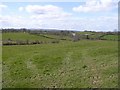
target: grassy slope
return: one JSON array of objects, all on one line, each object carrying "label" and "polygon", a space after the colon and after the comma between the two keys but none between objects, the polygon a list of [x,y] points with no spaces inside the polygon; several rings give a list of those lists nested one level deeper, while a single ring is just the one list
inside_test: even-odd
[{"label": "grassy slope", "polygon": [[89,36],[89,38],[93,38],[94,39],[98,38],[102,35],[104,34],[93,32],[80,32],[77,34],[83,35],[88,34]]},{"label": "grassy slope", "polygon": [[70,40],[72,39],[68,36],[64,36],[56,35],[43,35],[51,38],[62,39]]},{"label": "grassy slope", "polygon": [[[78,34],[82,35],[86,34],[90,34],[89,38],[90,37],[91,38],[95,38],[93,39],[98,38],[103,35],[105,35],[101,33],[89,32],[79,32]],[[106,35],[102,37],[101,38],[101,39],[112,40],[118,40],[118,35]],[[94,35],[91,35],[92,34]]]},{"label": "grassy slope", "polygon": [[26,41],[27,40],[32,41],[36,40],[43,41],[47,41],[52,40],[41,36],[33,35],[31,35],[27,33],[3,33],[2,38],[3,36],[3,40],[8,40],[9,38],[13,40],[21,40]]},{"label": "grassy slope", "polygon": [[118,40],[118,35],[107,35],[101,38],[104,38],[102,39],[113,40]]},{"label": "grassy slope", "polygon": [[78,42],[74,42],[76,43],[70,42],[62,42],[58,44],[44,44],[40,45],[20,46],[3,46],[3,87],[28,87],[39,87],[37,88],[44,87],[62,87],[66,88],[77,87],[81,88],[92,87],[106,87],[110,88],[113,87],[117,87],[117,79],[118,81],[117,72],[118,74],[117,67],[118,54],[117,42],[111,41],[82,41]]}]

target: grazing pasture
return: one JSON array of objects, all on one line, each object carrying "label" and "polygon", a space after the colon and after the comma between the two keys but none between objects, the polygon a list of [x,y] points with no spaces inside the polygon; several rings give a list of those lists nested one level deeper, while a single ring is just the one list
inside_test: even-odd
[{"label": "grazing pasture", "polygon": [[13,40],[20,40],[24,41],[28,40],[31,41],[38,40],[45,41],[49,41],[50,39],[49,38],[45,38],[41,36],[34,35],[27,33],[22,33],[24,32],[19,33],[21,32],[17,33],[13,32],[15,33],[11,32],[8,32],[10,33],[3,33],[2,35],[3,41],[6,40],[10,40],[8,39]]},{"label": "grazing pasture", "polygon": [[118,35],[107,35],[103,37],[102,38],[102,39],[111,40],[120,40],[118,37]]},{"label": "grazing pasture", "polygon": [[[118,87],[118,43],[117,41],[97,40],[81,40],[77,42],[67,41],[62,41],[59,43],[52,44],[54,43],[43,44],[27,45],[6,46],[2,46],[2,55],[3,79],[3,88],[45,88],[43,87],[52,88],[96,88],[94,87],[101,88],[114,88]],[[37,38],[38,39],[43,39],[43,36],[42,38],[37,36],[32,35],[32,36],[28,38],[27,35],[23,37],[24,35],[19,38],[20,39],[25,39],[23,38],[31,39]],[[5,37],[3,33],[3,40],[7,39],[8,35],[6,36]],[[11,40],[13,36],[10,35]],[[45,37],[44,40],[46,40]]]}]

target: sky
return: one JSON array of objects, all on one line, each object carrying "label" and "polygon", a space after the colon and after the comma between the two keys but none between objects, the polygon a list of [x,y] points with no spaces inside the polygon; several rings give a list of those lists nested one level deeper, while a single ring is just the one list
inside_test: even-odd
[{"label": "sky", "polygon": [[1,28],[25,28],[32,29],[30,28],[43,29],[55,29],[70,30],[85,31],[83,30],[98,31],[112,31],[116,29],[118,29],[118,0],[87,0],[83,2],[41,2],[4,2],[0,3],[0,24]]}]

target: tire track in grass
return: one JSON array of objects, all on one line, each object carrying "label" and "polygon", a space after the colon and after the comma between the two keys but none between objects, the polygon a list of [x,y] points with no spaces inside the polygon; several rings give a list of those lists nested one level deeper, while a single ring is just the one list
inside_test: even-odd
[{"label": "tire track in grass", "polygon": [[27,61],[25,61],[26,67],[32,74],[30,79],[29,80],[33,87],[31,88],[36,87],[41,88],[38,86],[44,86],[42,85],[43,77],[44,76],[40,75],[39,70],[32,60],[32,59],[35,55],[39,55],[37,54],[32,55],[29,59],[28,57]]},{"label": "tire track in grass", "polygon": [[[90,86],[94,87],[92,88],[96,88],[107,87],[103,85],[105,81],[106,83],[108,80],[108,75],[104,75],[103,72],[107,72],[104,70],[109,70],[110,66],[111,68],[110,61],[109,62],[109,63],[102,61],[101,62],[102,58],[104,61],[106,58],[110,58],[110,54],[109,56],[106,55],[102,57],[101,56],[93,57],[89,56],[89,53],[88,55],[87,50],[85,50],[85,52],[83,54],[84,58],[82,59],[84,59],[83,63],[85,63],[88,67],[89,72],[85,72],[88,73],[89,77],[89,80]],[[114,62],[114,64],[111,62],[113,66],[114,65],[118,64],[116,63],[118,62]],[[88,77],[87,75],[86,78]],[[87,59],[86,57],[87,55]],[[112,56],[111,57],[112,59]],[[98,61],[99,60],[101,61]]]},{"label": "tire track in grass", "polygon": [[37,54],[32,55],[29,59],[28,57],[27,61],[25,61],[27,69],[31,72],[32,72],[33,76],[34,75],[40,76],[39,71],[37,67],[33,62],[31,59]]},{"label": "tire track in grass", "polygon": [[62,65],[60,69],[60,71],[59,69],[61,76],[64,72],[65,74],[68,70],[69,71],[71,60],[71,54],[72,56],[73,52],[68,52],[65,57],[62,63]]},{"label": "tire track in grass", "polygon": [[[98,70],[101,70],[97,67],[96,63],[97,64],[93,59],[92,57],[89,57],[88,53],[87,53],[89,49],[88,50],[84,50],[83,57],[83,64],[86,64],[88,68],[86,73],[85,71],[84,73],[88,74],[84,77],[87,78],[89,78],[89,81],[90,87],[94,88],[98,88],[101,87],[102,81],[100,75],[100,71]],[[88,60],[89,58],[89,62]],[[86,58],[86,56],[87,56],[87,57]]]},{"label": "tire track in grass", "polygon": [[38,74],[38,69],[35,64],[32,64],[34,63],[30,60],[27,60],[26,63],[27,69],[29,69],[32,73],[37,74]]},{"label": "tire track in grass", "polygon": [[71,63],[72,57],[71,57],[73,53],[74,52],[68,52],[65,56],[65,57],[62,62],[62,64],[59,70],[58,69],[57,82],[56,81],[57,85],[56,87],[63,87],[64,89],[65,85],[64,84],[66,83],[68,78],[69,78],[70,74],[70,70],[72,62]]},{"label": "tire track in grass", "polygon": [[[39,84],[37,83],[35,84],[40,85],[41,83],[41,86],[46,86],[47,84],[47,87],[63,87],[64,86],[64,82],[65,80],[65,83],[68,78],[66,77],[69,77],[70,73],[69,70],[70,72],[71,59],[72,61],[71,56],[73,53],[74,52],[68,52],[65,56],[65,57],[60,68],[59,68],[58,72],[56,72],[52,74],[52,73],[48,76],[40,75],[39,70],[35,64],[33,63],[31,59],[37,54],[31,56],[28,60],[27,58],[27,61],[25,61],[27,69],[31,72],[32,72],[33,75],[32,76],[30,81],[35,82],[35,80],[38,80],[36,81],[40,83]],[[47,81],[50,83],[45,83],[45,81]]]}]

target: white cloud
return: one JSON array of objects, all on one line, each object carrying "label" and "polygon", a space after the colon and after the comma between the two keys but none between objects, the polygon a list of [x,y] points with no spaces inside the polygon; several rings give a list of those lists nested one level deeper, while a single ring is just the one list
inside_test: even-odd
[{"label": "white cloud", "polygon": [[[69,30],[67,29],[84,30],[102,30],[100,31],[109,30],[115,30],[113,29],[117,28],[118,23],[116,22],[118,21],[117,14],[112,15],[108,16],[98,16],[93,18],[89,17],[76,17],[70,13],[64,11],[61,7],[50,5],[40,6],[42,5],[30,5],[23,7],[19,7],[20,12],[21,11],[25,10],[27,12],[28,12],[26,16],[24,11],[24,15],[22,13],[21,15],[23,16],[15,15],[8,15],[0,16],[0,22],[2,23],[2,27],[5,28],[9,27],[20,28],[22,27],[27,28],[48,28],[64,29]],[[90,4],[90,2],[86,4],[88,5],[95,6],[96,4],[92,2]]]},{"label": "white cloud", "polygon": [[52,14],[51,13],[49,14],[45,14],[35,15],[31,15],[32,20],[33,19],[40,20],[38,19],[43,20],[59,20],[71,17],[71,14],[67,13],[62,13],[56,14],[58,13],[54,14],[56,13]]},{"label": "white cloud", "polygon": [[30,5],[26,6],[26,11],[32,13],[36,14],[40,14],[53,13],[57,13],[62,11],[62,8],[52,5],[47,5],[43,6],[37,5]]},{"label": "white cloud", "polygon": [[107,30],[111,31],[115,29],[117,29],[118,25],[117,20],[118,22],[118,20],[117,16],[108,16],[110,17],[104,16],[93,18],[89,18],[89,17],[87,18],[83,17],[85,18],[80,17],[76,18],[78,17],[72,17],[61,19],[40,18],[42,19],[38,18],[40,17],[34,18],[36,17],[32,18],[30,16],[26,17],[18,16],[0,16],[0,21],[2,24],[3,29],[4,27],[8,28],[6,27],[23,28],[21,27],[28,28],[49,28],[47,29],[51,28],[62,29],[70,30],[68,29],[73,30],[96,30],[96,31],[98,30],[103,31]]},{"label": "white cloud", "polygon": [[45,6],[37,5],[28,5],[25,7],[19,7],[20,12],[21,11],[25,9],[27,12],[31,14],[31,18],[38,19],[45,19],[43,18],[52,19],[62,19],[62,18],[71,16],[73,14],[64,11],[61,7],[56,6],[52,5],[43,5]]},{"label": "white cloud", "polygon": [[[17,16],[3,15],[5,16],[0,16],[0,22],[2,26],[2,28],[6,28],[7,27],[12,28],[10,27],[16,28],[26,27],[25,28],[33,27],[35,24],[34,20],[33,20],[28,17]],[[28,22],[29,22],[29,23],[28,24]]]},{"label": "white cloud", "polygon": [[85,4],[86,5],[81,5],[77,7],[73,7],[73,11],[80,12],[94,12],[103,11],[107,11],[112,10],[112,9],[117,7],[117,3],[116,0],[115,1],[111,0],[87,0]]},{"label": "white cloud", "polygon": [[2,4],[0,4],[0,11],[1,13],[3,9],[7,8],[7,6]]},{"label": "white cloud", "polygon": [[19,11],[23,11],[24,9],[24,7],[19,7]]}]

